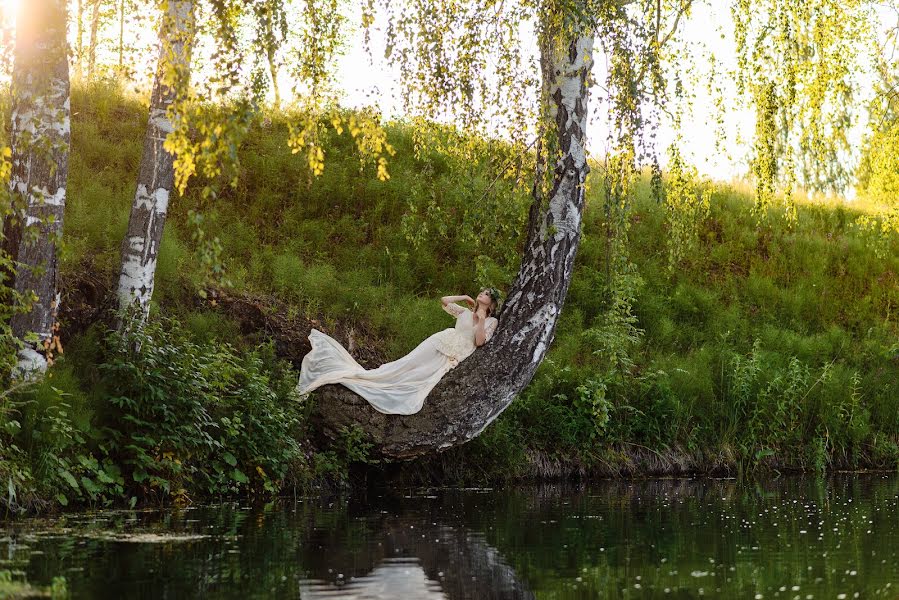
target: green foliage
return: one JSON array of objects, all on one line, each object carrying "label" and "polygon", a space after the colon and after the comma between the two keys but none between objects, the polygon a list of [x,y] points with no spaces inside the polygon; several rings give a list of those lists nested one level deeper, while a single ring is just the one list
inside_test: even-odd
[{"label": "green foliage", "polygon": [[[115,333],[92,338],[101,348],[91,356],[82,355],[77,371],[63,359],[56,363],[42,382],[15,390],[0,412],[0,473],[6,492],[2,500],[10,509],[35,508],[45,499],[60,504],[109,504],[144,500],[185,502],[195,497],[244,495],[269,496],[276,494],[288,480],[303,479],[307,473],[298,440],[302,433],[305,408],[295,395],[296,373],[276,360],[270,345],[244,353],[217,341],[198,341],[174,321],[159,318],[129,333],[127,341]],[[89,394],[80,388],[89,384]]]},{"label": "green foliage", "polygon": [[53,600],[64,600],[69,598],[68,585],[64,576],[53,577],[51,585],[48,589],[40,589],[28,584],[25,580],[21,571],[0,570],[0,597],[8,600],[25,599],[41,597],[47,597]]},{"label": "green foliage", "polygon": [[583,333],[587,345],[597,359],[597,369],[607,378],[625,378],[634,366],[630,353],[640,342],[644,332],[638,326],[638,319],[633,312],[633,304],[643,282],[633,265],[629,263],[627,272],[615,273],[608,284],[606,304],[600,312],[593,325]]},{"label": "green foliage", "polygon": [[895,255],[895,249],[899,241],[899,202],[891,207],[873,215],[861,215],[856,222],[859,229],[878,258],[884,259],[891,255]]},{"label": "green foliage", "polygon": [[118,459],[130,494],[181,499],[197,495],[275,494],[301,454],[297,440],[300,431],[302,407],[295,393],[295,373],[277,366],[269,373],[264,365],[275,363],[271,347],[241,354],[229,345],[218,343],[202,345],[192,341],[175,321],[158,320],[130,334],[127,340],[115,334],[109,335],[106,361],[99,366],[101,396],[100,419],[107,436],[108,453]]},{"label": "green foliage", "polygon": [[591,451],[592,441],[602,437],[609,420],[605,382],[569,365],[563,366],[548,358],[541,365],[533,381],[510,408],[507,418],[511,418],[521,430],[527,432],[528,445],[551,453],[574,454]]},{"label": "green foliage", "polygon": [[196,249],[195,256],[200,267],[201,278],[201,286],[198,293],[202,297],[206,298],[206,288],[215,286],[221,288],[231,287],[232,283],[225,273],[225,267],[222,260],[223,246],[218,237],[209,238],[203,227],[203,215],[191,209],[188,213],[188,220],[192,233],[192,241]]},{"label": "green foliage", "polygon": [[789,220],[795,217],[791,198],[797,179],[806,189],[818,191],[830,190],[841,191],[848,185],[850,172],[844,155],[850,148],[846,133],[853,121],[853,96],[857,93],[854,78],[865,66],[865,50],[871,44],[872,24],[877,21],[872,4],[861,1],[815,0],[811,2],[782,2],[771,0],[739,0],[732,5],[737,58],[737,96],[757,111],[756,130],[751,167],[756,180],[758,207],[764,211],[773,204],[778,190],[782,190]]},{"label": "green foliage", "polygon": [[[416,140],[425,137],[427,146],[417,149],[416,168],[423,176],[414,182],[400,224],[405,240],[415,251],[432,253],[443,247],[449,258],[461,248],[476,261],[476,279],[481,285],[493,281],[509,282],[513,276],[508,266],[517,264],[519,242],[531,200],[510,167],[517,161],[519,171],[522,161],[532,158],[529,154],[514,156],[504,164],[495,165],[511,150],[505,144],[474,139],[448,127],[442,127],[416,120],[412,134]],[[451,173],[467,173],[463,179],[436,176]],[[464,153],[453,150],[467,145],[471,148]]]},{"label": "green foliage", "polygon": [[348,482],[349,468],[355,464],[373,465],[378,464],[378,460],[371,457],[370,452],[373,445],[366,437],[366,433],[359,427],[355,425],[351,427],[341,427],[338,439],[327,448],[315,453],[313,460],[313,468],[312,475],[319,480],[328,480],[344,483]]},{"label": "green foliage", "polygon": [[5,427],[10,449],[14,452],[10,461],[11,473],[6,474],[9,492],[6,504],[13,509],[31,507],[43,497],[63,505],[73,502],[110,504],[111,499],[123,493],[123,482],[118,466],[107,457],[92,448],[90,414],[86,399],[82,393],[66,391],[76,387],[76,382],[65,361],[59,361],[41,382],[15,390],[8,403],[12,418],[6,418]]},{"label": "green foliage", "polygon": [[[3,227],[0,227],[0,389],[6,389],[11,385],[10,376],[16,363],[16,355],[23,343],[11,332],[10,321],[13,316],[26,310],[30,303],[30,299],[17,292],[14,287],[12,275],[16,268],[15,262],[5,249]],[[6,144],[6,132],[4,128],[0,133],[0,191],[0,222],[4,223],[14,212],[14,195],[9,193],[8,186],[12,168],[11,158],[12,154],[11,149]],[[0,118],[7,118],[9,111],[8,101],[4,93],[4,99],[0,101]],[[0,393],[0,401],[4,397]]]},{"label": "green foliage", "polygon": [[872,433],[871,415],[862,392],[860,373],[829,362],[814,370],[794,356],[785,363],[777,353],[763,351],[761,343],[757,341],[748,355],[733,355],[729,373],[721,384],[731,404],[731,429],[743,450],[743,455],[750,465],[768,460],[778,464],[790,464],[787,458],[805,443],[810,442],[806,456],[795,455],[791,458],[820,470],[829,465],[831,458],[838,458],[850,464],[857,464]]},{"label": "green foliage", "polygon": [[[22,341],[13,334],[10,324],[11,317],[27,309],[29,302],[11,286],[9,275],[14,269],[14,263],[4,251],[0,250],[0,388],[5,389],[11,385],[10,377],[17,361],[17,352],[22,346]],[[2,232],[0,232],[0,242],[2,242]]]},{"label": "green foliage", "polygon": [[11,510],[17,510],[28,505],[28,494],[34,490],[34,477],[29,457],[25,451],[19,444],[16,438],[22,426],[18,410],[14,404],[7,400],[0,411],[0,457],[0,504]]},{"label": "green foliage", "polygon": [[887,206],[899,206],[899,120],[892,116],[878,118],[878,111],[872,115],[871,130],[865,140],[858,173],[859,189],[864,195]]},{"label": "green foliage", "polygon": [[669,263],[669,269],[674,270],[682,260],[693,257],[699,246],[699,232],[704,219],[708,217],[711,191],[711,184],[707,182],[700,182],[696,168],[685,163],[678,146],[672,145],[669,149],[669,158],[665,190],[665,204],[667,208]]}]

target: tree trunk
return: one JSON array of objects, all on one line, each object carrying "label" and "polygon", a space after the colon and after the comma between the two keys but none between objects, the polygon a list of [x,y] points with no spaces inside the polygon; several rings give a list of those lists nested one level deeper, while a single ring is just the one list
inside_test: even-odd
[{"label": "tree trunk", "polygon": [[88,57],[88,68],[87,72],[89,80],[93,78],[96,61],[97,41],[97,37],[100,18],[100,11],[103,0],[93,0],[93,8],[91,20],[91,26]]},{"label": "tree trunk", "polygon": [[17,264],[14,280],[14,290],[27,296],[34,294],[36,299],[28,313],[16,314],[11,321],[13,333],[24,340],[31,332],[37,335],[38,344],[29,344],[20,352],[19,375],[26,376],[46,370],[47,358],[37,350],[45,350],[52,339],[58,306],[57,283],[57,245],[62,233],[70,135],[70,93],[66,33],[66,0],[30,0],[21,4],[17,19],[15,62],[12,81],[12,112],[11,125],[12,169],[9,188],[13,199],[13,213],[4,220],[4,249]]},{"label": "tree trunk", "polygon": [[193,34],[194,0],[169,0],[160,30],[161,46],[159,61],[151,99],[149,120],[146,132],[136,192],[131,210],[127,234],[123,241],[118,295],[119,305],[122,310],[137,305],[140,318],[144,319],[148,312],[153,290],[156,265],[174,176],[173,156],[162,147],[167,136],[173,129],[167,113],[176,96],[189,84],[191,47]]},{"label": "tree trunk", "polygon": [[[461,444],[473,439],[493,421],[529,383],[553,339],[556,324],[565,299],[579,242],[585,183],[588,169],[585,153],[588,86],[593,40],[592,30],[585,26],[560,40],[547,33],[541,40],[541,65],[543,85],[541,104],[557,153],[544,150],[549,162],[539,160],[524,254],[518,275],[499,317],[499,328],[491,340],[452,370],[433,389],[420,412],[409,416],[385,415],[376,411],[363,399],[340,385],[325,386],[316,392],[316,421],[326,435],[338,436],[343,428],[360,427],[374,444],[374,450],[385,457],[404,459]],[[552,178],[544,185],[547,163]]]},{"label": "tree trunk", "polygon": [[281,104],[281,100],[278,81],[278,71],[275,54],[276,50],[274,41],[269,41],[267,51],[267,58],[269,66],[274,96],[274,105],[275,109],[279,109]]},{"label": "tree trunk", "polygon": [[119,23],[118,58],[118,71],[121,76],[121,74],[124,66],[123,61],[124,30],[125,14],[125,0],[120,0],[119,11]]},{"label": "tree trunk", "polygon": [[75,53],[73,59],[75,70],[75,79],[80,82],[83,78],[83,69],[84,47],[83,43],[84,25],[83,15],[84,9],[83,4],[84,0],[77,0],[76,9],[77,12],[76,19]]},{"label": "tree trunk", "polygon": [[279,44],[284,39],[279,39],[281,12],[282,8],[276,8],[276,1],[269,0],[257,9],[257,27],[261,28],[261,35],[257,38],[264,46],[274,94],[274,109],[280,108],[281,100],[278,78],[277,52]]}]

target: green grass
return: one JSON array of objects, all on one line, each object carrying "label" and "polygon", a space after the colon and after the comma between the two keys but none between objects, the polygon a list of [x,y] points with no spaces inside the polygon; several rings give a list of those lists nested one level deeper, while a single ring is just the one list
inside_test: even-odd
[{"label": "green grass", "polygon": [[[714,191],[709,215],[699,226],[699,246],[669,271],[666,210],[640,183],[631,218],[628,251],[643,281],[632,306],[643,336],[628,352],[632,368],[609,375],[587,332],[600,326],[607,312],[606,247],[600,184],[590,186],[580,253],[556,339],[534,382],[482,439],[455,453],[462,468],[527,473],[527,451],[587,466],[608,464],[623,448],[641,446],[658,453],[731,454],[736,464],[822,468],[829,465],[897,467],[899,446],[899,239],[886,240],[887,256],[876,255],[870,235],[855,224],[870,207],[830,201],[801,202],[794,226],[772,217],[760,224],[752,212],[752,199],[746,191],[719,184]],[[301,159],[286,148],[288,114],[254,125],[240,151],[242,163],[238,187],[223,189],[214,204],[202,206],[196,190],[173,200],[160,256],[154,309],[177,315],[199,340],[233,339],[235,327],[196,308],[194,291],[207,277],[195,255],[186,212],[203,206],[206,235],[220,238],[226,275],[240,291],[274,296],[307,315],[367,324],[387,341],[386,354],[398,357],[448,321],[436,302],[446,293],[473,293],[481,282],[508,287],[515,274],[528,203],[527,184],[517,188],[503,178],[490,189],[497,169],[489,157],[471,165],[430,150],[415,157],[411,126],[398,123],[388,129],[397,154],[390,162],[391,180],[377,182],[372,167],[362,169],[348,137],[329,134],[324,175],[313,180]],[[147,107],[107,87],[73,92],[73,142],[62,270],[66,279],[89,267],[113,283],[139,160]],[[609,423],[598,428],[584,407],[583,385],[599,378],[605,383]],[[739,366],[755,359],[761,372],[748,376]]]}]

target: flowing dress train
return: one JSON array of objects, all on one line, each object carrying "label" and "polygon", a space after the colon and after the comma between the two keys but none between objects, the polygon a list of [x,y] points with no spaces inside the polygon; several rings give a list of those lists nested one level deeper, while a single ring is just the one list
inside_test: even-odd
[{"label": "flowing dress train", "polygon": [[[323,385],[340,383],[365,399],[377,410],[383,413],[409,415],[420,410],[428,394],[444,375],[475,350],[473,312],[451,302],[443,308],[457,319],[455,326],[436,333],[426,339],[406,356],[368,371],[357,363],[341,344],[323,332],[313,329],[309,336],[312,349],[303,359],[297,388],[300,394],[306,394]],[[490,317],[485,321],[485,332],[488,341],[497,327],[497,319]]]}]

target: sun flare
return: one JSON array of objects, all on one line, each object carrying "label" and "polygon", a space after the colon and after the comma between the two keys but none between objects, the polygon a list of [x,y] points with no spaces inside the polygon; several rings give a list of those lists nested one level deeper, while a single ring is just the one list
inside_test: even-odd
[{"label": "sun flare", "polygon": [[5,23],[10,23],[14,22],[16,16],[21,2],[21,0],[0,0],[0,19]]}]

